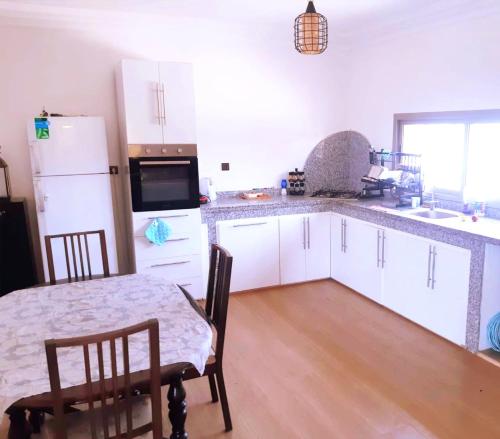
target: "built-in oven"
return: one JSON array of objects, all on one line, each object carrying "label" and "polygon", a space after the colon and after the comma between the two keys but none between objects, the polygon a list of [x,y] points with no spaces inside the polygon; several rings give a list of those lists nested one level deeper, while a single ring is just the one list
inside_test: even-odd
[{"label": "built-in oven", "polygon": [[182,209],[194,208],[199,207],[199,185],[197,151],[196,145],[128,145],[132,205],[133,211],[137,212]]}]

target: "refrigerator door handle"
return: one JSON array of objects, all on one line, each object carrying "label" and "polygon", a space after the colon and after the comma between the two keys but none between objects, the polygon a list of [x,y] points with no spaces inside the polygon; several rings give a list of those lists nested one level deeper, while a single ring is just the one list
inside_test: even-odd
[{"label": "refrigerator door handle", "polygon": [[41,173],[40,167],[40,163],[38,151],[38,148],[36,148],[34,143],[30,143],[30,147],[32,152],[33,162],[33,168],[34,166],[33,173],[36,175],[40,175]]},{"label": "refrigerator door handle", "polygon": [[39,182],[35,181],[35,193],[37,201],[38,211],[42,213],[46,211],[45,203],[48,199],[48,197],[41,192]]},{"label": "refrigerator door handle", "polygon": [[165,93],[165,87],[164,83],[161,83],[161,87],[162,105],[163,114],[162,117],[163,125],[166,125],[166,112]]}]

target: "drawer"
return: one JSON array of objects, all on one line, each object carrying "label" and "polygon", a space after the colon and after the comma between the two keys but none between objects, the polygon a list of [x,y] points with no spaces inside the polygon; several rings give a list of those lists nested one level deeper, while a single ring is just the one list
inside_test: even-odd
[{"label": "drawer", "polygon": [[148,260],[173,257],[182,255],[201,254],[201,233],[198,233],[195,237],[190,237],[183,235],[172,236],[166,243],[160,246],[153,244],[145,237],[134,237],[134,244],[136,261],[143,260]]},{"label": "drawer", "polygon": [[200,233],[201,221],[201,216],[200,209],[185,209],[181,210],[177,210],[150,212],[133,212],[133,236],[144,236],[145,231],[154,219],[159,218],[171,226],[173,235],[184,235],[193,236]]},{"label": "drawer", "polygon": [[167,281],[174,282],[179,279],[195,277],[201,276],[201,255],[191,255],[169,258],[165,258],[153,260],[146,260],[136,261],[136,269],[138,273],[158,275],[166,279]]}]

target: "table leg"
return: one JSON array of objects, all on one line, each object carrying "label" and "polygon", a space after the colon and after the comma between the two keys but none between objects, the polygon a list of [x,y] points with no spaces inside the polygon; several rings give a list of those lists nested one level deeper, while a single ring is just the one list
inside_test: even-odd
[{"label": "table leg", "polygon": [[8,409],[7,413],[10,419],[10,425],[8,435],[8,439],[30,439],[31,435],[31,428],[26,418],[26,413],[24,409],[20,408],[14,408],[12,407]]},{"label": "table leg", "polygon": [[172,377],[167,395],[168,400],[169,416],[172,426],[172,433],[169,439],[187,439],[188,435],[185,429],[185,422],[187,414],[187,404],[185,400],[186,394],[182,381],[182,374],[177,374]]},{"label": "table leg", "polygon": [[44,423],[45,418],[45,414],[42,410],[31,409],[30,412],[28,419],[34,433],[38,434],[41,430],[41,428]]}]

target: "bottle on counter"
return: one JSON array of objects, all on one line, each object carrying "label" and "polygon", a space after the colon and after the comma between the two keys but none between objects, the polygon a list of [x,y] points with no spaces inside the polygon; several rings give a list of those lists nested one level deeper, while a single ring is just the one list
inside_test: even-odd
[{"label": "bottle on counter", "polygon": [[281,182],[281,194],[282,196],[286,196],[287,194],[287,181],[286,179],[282,179]]}]

